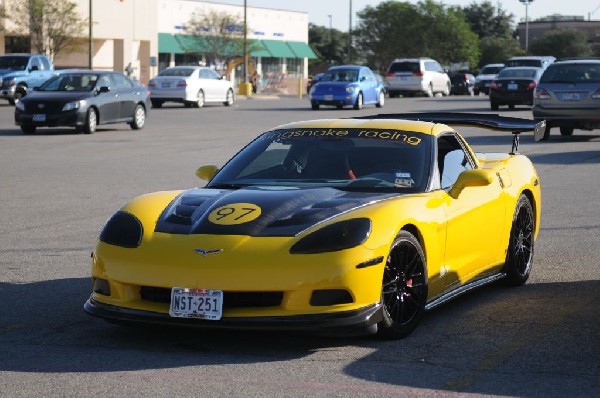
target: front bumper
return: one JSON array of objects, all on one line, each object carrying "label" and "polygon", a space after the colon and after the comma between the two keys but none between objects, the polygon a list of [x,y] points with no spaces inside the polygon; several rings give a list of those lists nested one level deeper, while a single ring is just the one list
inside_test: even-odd
[{"label": "front bumper", "polygon": [[315,95],[311,96],[311,103],[317,105],[342,106],[347,106],[354,105],[356,101],[357,95],[355,94],[348,94],[346,95]]},{"label": "front bumper", "polygon": [[11,86],[8,88],[2,87],[4,88],[0,89],[0,98],[2,99],[6,99],[11,100],[9,99],[14,99],[14,97],[16,86]]},{"label": "front bumper", "polygon": [[17,110],[15,113],[15,125],[30,125],[40,127],[57,127],[61,126],[74,127],[79,127],[85,124],[86,113],[79,110],[65,111],[67,112],[51,113],[45,114],[45,121],[34,121],[34,114],[22,112]]},{"label": "front bumper", "polygon": [[277,330],[300,331],[337,332],[349,335],[370,333],[366,329],[382,320],[382,304],[378,303],[350,311],[317,314],[285,316],[239,317],[224,317],[217,321],[172,317],[167,314],[119,307],[102,303],[90,298],[84,305],[84,310],[89,314],[112,322],[135,323],[151,325],[166,325],[213,329],[268,330]]}]

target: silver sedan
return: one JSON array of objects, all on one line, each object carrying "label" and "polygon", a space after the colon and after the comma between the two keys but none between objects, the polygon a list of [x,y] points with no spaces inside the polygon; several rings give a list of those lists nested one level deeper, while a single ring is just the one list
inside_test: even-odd
[{"label": "silver sedan", "polygon": [[192,66],[176,66],[167,68],[160,72],[158,76],[150,80],[148,84],[152,106],[155,108],[160,108],[164,102],[177,102],[182,103],[187,107],[203,107],[206,102],[220,102],[227,106],[232,105],[235,99],[233,86],[232,82],[225,79],[212,69],[206,67]]}]

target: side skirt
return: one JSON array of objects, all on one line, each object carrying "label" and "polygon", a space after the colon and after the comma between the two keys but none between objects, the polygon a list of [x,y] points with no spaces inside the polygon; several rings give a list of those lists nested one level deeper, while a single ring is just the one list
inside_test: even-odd
[{"label": "side skirt", "polygon": [[476,280],[460,286],[452,290],[437,297],[431,301],[426,304],[425,310],[430,310],[435,308],[465,293],[476,288],[489,284],[505,277],[507,275],[504,273],[499,273],[485,278]]}]

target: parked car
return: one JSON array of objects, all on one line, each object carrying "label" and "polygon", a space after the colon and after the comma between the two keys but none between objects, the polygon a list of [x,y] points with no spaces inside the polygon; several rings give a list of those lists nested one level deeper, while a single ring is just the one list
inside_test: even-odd
[{"label": "parked car", "polygon": [[474,88],[476,79],[474,75],[466,72],[457,72],[449,75],[451,83],[451,95],[474,95]]},{"label": "parked car", "polygon": [[385,102],[385,91],[384,87],[376,78],[371,69],[365,66],[349,65],[331,67],[327,70],[322,77],[319,82],[314,85],[309,93],[312,110],[318,110],[321,105],[332,106],[336,106],[339,110],[345,106],[353,106],[356,110],[360,109],[367,104],[373,104],[379,107],[383,107]]},{"label": "parked car", "polygon": [[182,103],[187,107],[203,107],[205,103],[212,102],[219,102],[226,106],[232,105],[235,100],[233,85],[231,81],[227,80],[216,72],[208,67],[191,66],[176,66],[167,68],[160,72],[157,76],[150,80],[148,84],[152,106],[156,108],[160,108],[164,102],[175,102]]},{"label": "parked car", "polygon": [[499,106],[504,105],[508,105],[511,110],[516,105],[533,105],[533,93],[545,69],[538,67],[505,67],[498,75],[496,79],[492,81],[490,88],[490,106],[492,110],[498,110]]},{"label": "parked car", "polygon": [[504,63],[506,67],[511,67],[524,66],[537,67],[545,69],[557,59],[553,56],[514,56]]},{"label": "parked car", "polygon": [[412,59],[395,59],[389,66],[386,73],[387,88],[390,96],[422,94],[431,97],[436,93],[440,93],[443,95],[450,95],[451,83],[448,75],[438,62],[430,58],[414,58]]},{"label": "parked car", "polygon": [[475,96],[483,93],[489,96],[490,87],[491,83],[497,76],[497,74],[506,66],[503,64],[487,64],[480,70],[479,74],[477,74],[473,92]]},{"label": "parked car", "polygon": [[600,129],[600,59],[576,59],[559,61],[549,66],[542,76],[538,85],[534,91],[533,116],[536,120],[546,120],[546,131],[543,139],[548,139],[552,127],[559,127],[561,135],[568,136],[572,135],[575,128],[586,130]]},{"label": "parked car", "polygon": [[97,125],[115,123],[128,123],[132,129],[140,129],[144,127],[149,106],[149,96],[147,88],[132,81],[121,73],[117,72],[93,71],[81,71],[65,73],[51,78],[15,104],[15,122],[25,134],[34,134],[38,127],[57,127],[62,126],[75,127],[78,131],[88,134],[94,133]]},{"label": "parked car", "polygon": [[385,79],[381,74],[376,73],[374,74],[376,79],[383,87],[384,92],[385,96],[388,96],[389,94],[387,87],[387,83]]},{"label": "parked car", "polygon": [[50,59],[44,55],[36,54],[9,54],[5,55],[0,55],[0,99],[6,99],[12,105],[34,87],[40,85],[53,76],[54,68]]},{"label": "parked car", "polygon": [[180,326],[210,329],[238,329],[319,331],[337,335],[378,333],[382,338],[395,339],[408,335],[416,328],[426,311],[476,287],[498,281],[508,286],[522,286],[530,276],[541,217],[540,180],[532,162],[513,147],[510,154],[476,154],[451,124],[506,131],[506,138],[537,128],[532,120],[476,114],[430,114],[379,115],[289,123],[268,130],[249,143],[220,169],[207,164],[196,171],[197,176],[209,182],[205,187],[145,194],[117,209],[102,229],[91,256],[91,293],[84,307],[89,314],[114,322]]},{"label": "parked car", "polygon": [[324,73],[319,73],[315,75],[311,77],[310,77],[307,83],[307,93],[310,93],[310,89],[318,82],[319,82],[322,77]]}]

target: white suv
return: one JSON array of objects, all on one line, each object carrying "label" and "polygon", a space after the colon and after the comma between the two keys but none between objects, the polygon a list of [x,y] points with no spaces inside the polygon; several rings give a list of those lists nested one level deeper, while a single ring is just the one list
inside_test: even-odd
[{"label": "white suv", "polygon": [[440,93],[443,95],[449,95],[451,87],[450,78],[438,62],[430,58],[415,58],[411,59],[397,59],[392,62],[388,68],[386,75],[387,88],[390,97],[394,97],[400,94],[409,94],[422,93],[431,98],[436,93]]}]

